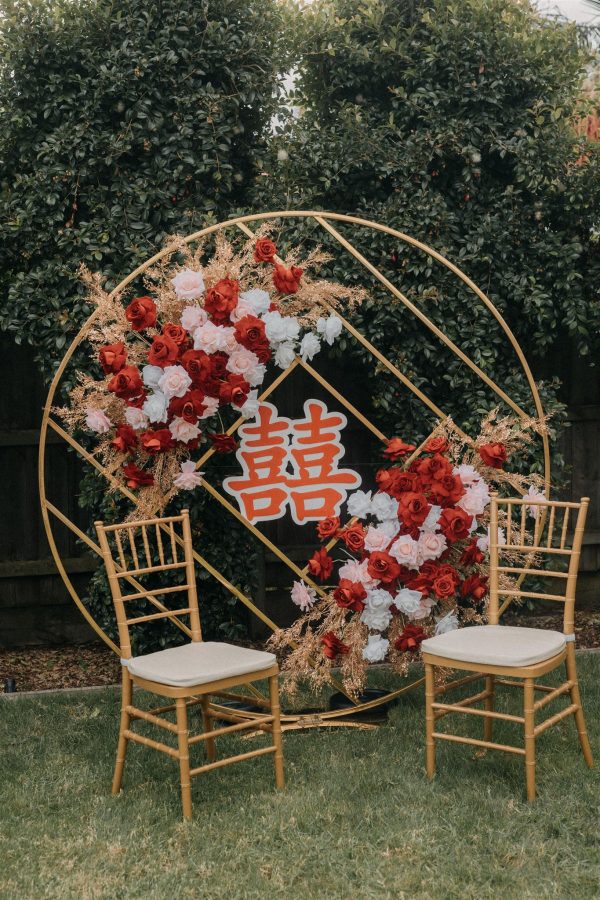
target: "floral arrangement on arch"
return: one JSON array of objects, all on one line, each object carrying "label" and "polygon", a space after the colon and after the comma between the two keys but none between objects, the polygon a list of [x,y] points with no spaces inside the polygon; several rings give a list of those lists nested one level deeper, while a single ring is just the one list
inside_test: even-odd
[{"label": "floral arrangement on arch", "polygon": [[[488,591],[489,491],[504,485],[533,499],[540,496],[541,476],[507,472],[504,467],[509,457],[517,455],[531,440],[531,432],[541,432],[546,426],[537,420],[500,419],[496,409],[484,419],[479,437],[467,448],[449,419],[439,425],[430,438],[419,448],[393,437],[383,452],[390,464],[376,472],[377,490],[350,493],[346,503],[349,520],[342,523],[338,517],[325,519],[318,523],[317,532],[322,544],[307,563],[309,578],[326,585],[324,597],[302,581],[295,582],[290,597],[302,613],[289,628],[277,631],[270,640],[271,646],[282,651],[291,646],[282,666],[287,691],[293,693],[300,679],[305,679],[316,688],[329,680],[331,667],[339,664],[345,688],[355,696],[363,690],[368,663],[388,662],[397,673],[406,675],[410,662],[417,658],[424,638],[484,621]],[[535,519],[538,507],[531,505],[527,512]],[[501,586],[510,587],[507,577],[501,576]],[[499,527],[499,541],[504,541],[504,530]]]},{"label": "floral arrangement on arch", "polygon": [[202,480],[193,457],[200,448],[228,454],[236,449],[238,443],[226,430],[227,413],[253,419],[258,409],[258,394],[270,368],[287,370],[298,357],[310,361],[325,343],[331,346],[342,332],[342,322],[334,313],[342,305],[351,309],[364,299],[365,291],[324,280],[312,280],[306,273],[330,259],[317,248],[302,262],[294,251],[282,262],[265,226],[237,254],[232,244],[219,234],[210,260],[203,261],[204,244],[194,251],[180,238],[171,239],[168,256],[144,275],[147,293],[126,302],[103,291],[99,277],[82,269],[96,312],[86,334],[104,375],[100,379],[80,373],[68,407],[55,410],[72,432],[84,428],[99,440],[94,452],[113,475],[113,488],[120,483],[137,492],[133,516],[162,510],[178,490],[193,490]]}]

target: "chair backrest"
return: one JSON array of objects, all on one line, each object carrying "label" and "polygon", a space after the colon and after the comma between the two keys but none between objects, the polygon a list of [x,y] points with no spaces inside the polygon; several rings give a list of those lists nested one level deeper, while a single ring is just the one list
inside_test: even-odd
[{"label": "chair backrest", "polygon": [[[490,595],[488,618],[491,624],[497,624],[501,610],[499,597],[533,599],[559,602],[564,605],[563,630],[565,634],[574,634],[574,613],[576,586],[586,517],[590,498],[582,498],[580,502],[549,501],[544,498],[500,498],[492,492],[490,508],[490,540],[489,544],[490,564]],[[552,579],[552,592],[526,590],[522,588],[523,579],[530,577]],[[499,541],[498,530],[499,526],[505,531],[505,542]],[[510,579],[510,587],[505,587],[507,580],[503,575]]]},{"label": "chair backrest", "polygon": [[[188,510],[182,510],[181,515],[128,522],[106,526],[99,520],[95,524],[115,607],[122,658],[132,657],[130,626],[144,622],[169,619],[194,641],[202,641],[192,550],[192,541]],[[170,586],[156,585],[156,574],[172,572],[175,582],[177,574],[183,573],[183,583],[177,582]],[[149,603],[157,612],[141,615],[130,615],[127,608],[134,604],[139,607],[141,601]],[[185,593],[182,607],[174,608],[166,605],[161,598],[165,595]],[[178,617],[182,615],[189,615],[189,628]],[[127,593],[123,592],[123,583],[127,584]],[[153,575],[154,583],[147,586]],[[129,591],[128,586],[133,586],[135,590]]]}]

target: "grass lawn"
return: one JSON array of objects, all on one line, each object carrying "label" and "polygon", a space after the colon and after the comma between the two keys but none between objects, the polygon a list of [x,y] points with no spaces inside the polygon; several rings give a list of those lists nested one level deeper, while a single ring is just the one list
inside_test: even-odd
[{"label": "grass lawn", "polygon": [[[287,734],[285,741],[287,790],[275,793],[271,758],[261,758],[203,775],[193,780],[194,821],[182,823],[176,762],[136,744],[129,747],[122,794],[116,799],[109,794],[118,728],[118,695],[110,689],[95,692],[0,701],[0,897],[15,900],[23,898],[273,898],[488,898],[600,898],[600,850],[598,842],[600,770],[588,770],[581,756],[572,717],[541,736],[538,747],[538,801],[531,805],[525,803],[522,759],[494,752],[476,759],[471,747],[442,744],[438,750],[438,774],[431,784],[424,776],[424,723],[422,690],[406,695],[392,710],[387,724],[375,731],[336,730]],[[584,703],[593,748],[600,759],[600,653],[578,655]],[[496,722],[496,739],[509,742],[517,726]],[[517,692],[504,688],[499,707],[516,710]],[[466,717],[460,719],[464,732],[479,736],[482,723]],[[233,736],[221,739],[229,749],[248,748],[248,742]]]}]

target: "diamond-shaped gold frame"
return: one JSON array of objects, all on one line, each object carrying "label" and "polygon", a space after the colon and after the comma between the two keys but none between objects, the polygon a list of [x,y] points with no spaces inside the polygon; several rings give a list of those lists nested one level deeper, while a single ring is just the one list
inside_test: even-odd
[{"label": "diamond-shaped gold frame", "polygon": [[[502,316],[491,301],[460,269],[429,246],[393,228],[358,217],[328,212],[288,210],[247,215],[210,226],[185,238],[186,244],[225,229],[236,228],[249,237],[254,237],[248,224],[270,220],[294,218],[311,219],[332,236],[342,248],[356,259],[398,300],[487,385],[505,403],[522,419],[531,417],[466,354],[335,228],[332,222],[339,222],[383,232],[425,253],[453,273],[492,314],[506,335],[522,367],[530,389],[536,416],[543,419],[544,413],[538,390],[524,354],[515,336]],[[67,527],[95,553],[101,555],[100,547],[47,498],[45,452],[49,428],[59,435],[85,460],[104,476],[117,490],[134,502],[136,496],[125,486],[120,484],[95,456],[87,451],[51,417],[51,412],[58,387],[75,350],[85,338],[96,317],[93,313],[70,345],[53,378],[44,409],[40,434],[38,475],[42,514],[47,537],[55,563],[68,591],[85,619],[106,644],[119,655],[119,649],[85,607],[66,571],[53,535],[51,516]],[[444,412],[336,310],[346,330],[370,352],[377,362],[389,371],[441,421],[446,419]],[[290,569],[323,596],[324,592],[307,574],[307,568],[301,569],[251,523],[212,485],[203,478],[202,486]],[[298,358],[263,393],[259,399],[264,400],[298,367],[302,367],[381,441],[386,442],[386,436],[310,365]],[[243,603],[270,629],[276,630],[278,626],[244,594],[195,550],[195,561]],[[304,727],[308,724],[332,725],[346,713],[340,711],[311,717],[285,716],[288,728]],[[153,256],[122,280],[110,296],[116,295],[154,264],[172,252],[166,248]],[[423,682],[418,680],[377,700],[365,704],[349,697],[361,713],[390,700]],[[550,490],[550,452],[547,434],[542,434],[545,492],[548,498]],[[187,625],[173,614],[170,618],[183,633],[190,635]],[[199,469],[213,453],[212,449],[206,451],[196,464]],[[241,416],[227,431],[231,434],[245,421]],[[150,601],[159,609],[166,611],[157,596]],[[335,687],[346,693],[341,684],[332,677]],[[471,439],[457,428],[468,443]],[[127,578],[131,583],[136,586],[134,578]]]}]

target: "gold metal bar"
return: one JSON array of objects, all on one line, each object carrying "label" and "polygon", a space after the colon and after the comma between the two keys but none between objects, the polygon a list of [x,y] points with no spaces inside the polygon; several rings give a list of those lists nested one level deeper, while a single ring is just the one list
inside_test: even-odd
[{"label": "gold metal bar", "polygon": [[509,574],[515,574],[519,573],[527,575],[533,575],[542,577],[556,577],[565,579],[568,578],[568,573],[553,570],[535,569],[530,569],[526,567],[521,567],[499,566],[497,571]]},{"label": "gold metal bar", "polygon": [[132,717],[142,719],[162,728],[166,729],[174,733],[177,733],[177,725],[157,716],[151,713],[153,712],[141,710],[131,705],[127,705],[126,710]]},{"label": "gold metal bar", "polygon": [[260,729],[261,726],[274,721],[274,716],[269,715],[222,728],[213,730],[196,735],[188,739],[188,743],[192,745],[208,739],[214,738],[224,734],[228,734],[250,729]]},{"label": "gold metal bar", "polygon": [[[135,526],[127,527],[128,536],[131,552],[133,562],[136,569],[139,569],[139,561],[136,549],[135,541],[135,537],[133,533]],[[115,535],[119,534],[116,530]]]},{"label": "gold metal bar", "polygon": [[[186,584],[182,585],[177,585],[166,587],[157,588],[152,592],[158,596],[165,594],[169,594],[186,590],[189,586]],[[146,597],[146,589],[142,587],[140,591],[132,594],[122,596],[121,600],[125,602]]]},{"label": "gold metal bar", "polygon": [[[158,613],[142,616],[126,620],[128,625],[132,625],[137,623],[151,621],[156,620],[161,618],[165,618],[165,614],[161,612]],[[177,609],[172,611],[174,615],[179,615],[186,614],[190,612],[190,607],[186,608]]]},{"label": "gold metal bar", "polygon": [[[552,541],[553,533],[555,518],[556,506],[551,507],[549,523],[548,527],[547,540],[547,547],[552,547]],[[525,509],[525,507],[522,508]]]},{"label": "gold metal bar", "polygon": [[175,538],[174,526],[171,522],[169,526],[170,533],[173,562],[177,563],[178,560],[177,553]]},{"label": "gold metal bar", "polygon": [[157,546],[159,557],[160,562],[163,567],[165,565],[165,561],[164,550],[161,535],[160,533],[161,529],[157,523],[155,527]]},{"label": "gold metal bar", "polygon": [[569,692],[575,683],[569,680],[559,687],[553,690],[548,691],[544,697],[538,701],[534,703],[534,712],[542,708],[546,705],[564,694]]},{"label": "gold metal bar", "polygon": [[119,532],[115,530],[114,535],[116,544],[120,563],[121,567],[125,570],[127,570],[127,567],[124,554],[120,536]]},{"label": "gold metal bar", "polygon": [[513,722],[524,723],[524,717],[492,711],[460,707],[456,704],[447,704],[434,702],[432,705],[434,709],[438,709],[446,711],[449,713],[454,712],[478,716],[500,719]]},{"label": "gold metal bar", "polygon": [[270,746],[231,757],[219,760],[190,770],[190,776],[194,776],[206,771],[208,771],[251,758],[275,752],[276,746]]},{"label": "gold metal bar", "polygon": [[560,548],[564,548],[566,541],[568,526],[570,510],[567,506],[564,510],[563,523],[561,534]]},{"label": "gold metal bar", "polygon": [[534,599],[545,599],[560,602],[565,602],[565,596],[561,595],[550,594],[517,590],[508,590],[500,589],[499,594],[506,596],[512,596],[525,597]]},{"label": "gold metal bar", "polygon": [[546,720],[534,728],[534,735],[536,736],[556,724],[563,719],[570,715],[574,714],[579,708],[578,704],[571,704],[560,712],[550,717]]},{"label": "gold metal bar", "polygon": [[148,538],[147,533],[147,528],[146,524],[141,526],[142,538],[145,552],[146,560],[148,571],[152,568],[152,556],[150,550]]},{"label": "gold metal bar", "polygon": [[[524,545],[513,545],[509,549],[528,553],[532,555],[536,553],[547,554],[572,555],[572,551],[567,549],[540,547],[535,547]],[[498,547],[499,552],[503,552],[506,549],[503,544]]]},{"label": "gold metal bar", "polygon": [[[122,578],[127,578],[128,576],[132,576],[146,574],[157,571],[165,571],[184,568],[186,564],[185,562],[180,562],[182,563],[168,564],[161,566],[152,566],[133,570],[129,570],[126,572],[117,573],[117,577]],[[156,593],[159,594],[163,592],[160,590],[156,589]]]},{"label": "gold metal bar", "polygon": [[433,737],[437,739],[445,740],[453,742],[466,744],[484,748],[504,751],[514,753],[520,755],[525,755],[525,749],[476,739],[463,737],[449,734],[434,732]]},{"label": "gold metal bar", "polygon": [[174,759],[178,759],[178,752],[174,748],[139,734],[128,729],[123,732],[124,736],[129,740],[136,742],[153,749],[166,753]]}]

